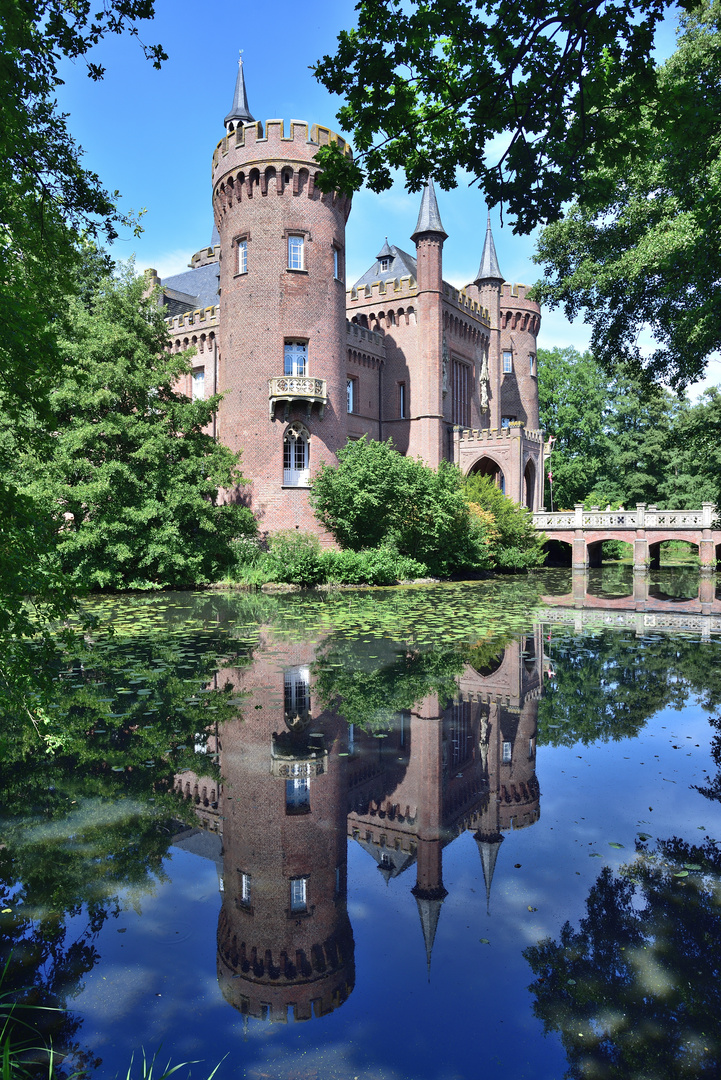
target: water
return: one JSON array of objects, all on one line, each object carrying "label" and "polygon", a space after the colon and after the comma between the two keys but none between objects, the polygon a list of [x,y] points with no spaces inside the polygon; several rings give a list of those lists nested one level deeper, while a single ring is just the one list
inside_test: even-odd
[{"label": "water", "polygon": [[298,1080],[465,1080],[472,1077],[716,1077],[720,1068],[721,788],[721,600],[712,581],[692,572],[657,571],[642,580],[629,569],[614,567],[585,576],[559,570],[516,581],[310,595],[185,595],[97,601],[96,614],[116,631],[96,630],[85,653],[59,659],[38,699],[63,734],[54,756],[39,753],[20,724],[6,724],[0,859],[2,958],[12,955],[4,986],[33,986],[33,1001],[65,1008],[46,1022],[55,1046],[104,1080],[126,1071],[133,1052],[193,1062],[193,1076],[207,1076],[221,1059],[220,1076]]}]

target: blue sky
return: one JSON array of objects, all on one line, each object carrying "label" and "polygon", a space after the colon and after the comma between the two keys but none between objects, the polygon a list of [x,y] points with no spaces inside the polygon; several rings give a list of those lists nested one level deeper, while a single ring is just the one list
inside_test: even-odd
[{"label": "blue sky", "polygon": [[[61,109],[70,114],[70,129],[84,151],[84,163],[98,173],[107,188],[120,190],[123,210],[146,208],[142,237],[124,236],[115,244],[114,255],[124,259],[135,253],[138,270],[154,266],[162,276],[184,270],[192,253],[209,242],[212,228],[210,169],[212,150],[223,134],[223,118],[231,105],[239,51],[242,47],[250,109],[258,120],[298,118],[338,128],[335,115],[340,103],[315,81],[309,66],[333,49],[339,30],[354,24],[353,0],[313,0],[308,4],[278,0],[272,4],[242,3],[231,0],[156,0],[156,20],[141,29],[142,40],[162,43],[170,58],[158,72],[145,60],[137,41],[126,36],[106,40],[92,56],[108,68],[103,83],[92,84],[82,63],[63,65],[65,84],[58,95]],[[346,235],[347,282],[352,283],[371,265],[387,234],[389,241],[410,251],[420,196],[407,194],[400,177],[391,190],[379,195],[364,190],[355,196]],[[444,248],[444,277],[459,287],[471,281],[477,272],[485,229],[486,210],[482,194],[459,175],[459,186],[451,192],[437,192],[442,219],[449,236]],[[501,229],[497,209],[491,215],[501,270],[509,280],[531,284],[539,275],[531,260],[535,237],[514,237],[508,224]],[[582,350],[588,343],[588,328],[580,321],[570,325],[560,311],[545,311],[538,345],[542,347],[573,345]],[[659,38],[659,55],[667,55],[673,48],[673,26],[668,24]],[[721,365],[716,361],[709,371],[709,382],[721,384]]]}]

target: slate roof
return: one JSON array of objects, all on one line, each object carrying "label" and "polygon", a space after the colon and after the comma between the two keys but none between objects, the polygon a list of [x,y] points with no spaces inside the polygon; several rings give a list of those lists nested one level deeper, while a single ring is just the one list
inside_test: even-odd
[{"label": "slate roof", "polygon": [[491,228],[490,212],[488,215],[486,235],[479,270],[475,280],[476,283],[484,280],[503,282],[505,279],[500,270]]},{"label": "slate roof", "polygon": [[417,260],[411,255],[394,245],[389,245],[385,244],[383,251],[388,247],[391,258],[389,268],[385,271],[380,271],[380,263],[378,258],[365,274],[355,282],[354,288],[369,285],[377,281],[388,282],[409,275],[415,280],[417,276]]},{"label": "slate roof", "polygon": [[411,237],[412,241],[416,242],[416,238],[425,233],[436,233],[442,235],[444,239],[448,236],[443,227],[440,216],[432,178],[429,178],[424,189],[416,228]]},{"label": "slate roof", "polygon": [[185,307],[184,310],[196,310],[215,305],[219,302],[219,264],[216,262],[190,269],[181,273],[163,278],[160,283],[173,292],[187,295],[192,306]]},{"label": "slate roof", "polygon": [[239,62],[233,102],[230,112],[226,116],[224,122],[226,126],[231,121],[235,122],[240,121],[243,123],[251,123],[255,120],[250,112],[248,104],[244,76],[242,58]]}]

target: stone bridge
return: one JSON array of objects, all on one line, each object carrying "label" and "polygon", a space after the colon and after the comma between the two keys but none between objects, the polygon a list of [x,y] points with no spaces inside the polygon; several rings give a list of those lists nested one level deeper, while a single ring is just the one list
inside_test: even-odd
[{"label": "stone bridge", "polygon": [[670,540],[683,541],[697,546],[702,569],[713,569],[721,560],[721,529],[715,504],[703,502],[701,510],[662,510],[640,503],[632,510],[603,511],[596,507],[586,510],[579,503],[572,511],[550,512],[543,510],[533,513],[534,527],[545,533],[550,541],[556,541],[571,547],[571,564],[575,570],[601,565],[602,543],[611,539],[633,544],[634,567],[640,569],[658,565],[660,544]]}]

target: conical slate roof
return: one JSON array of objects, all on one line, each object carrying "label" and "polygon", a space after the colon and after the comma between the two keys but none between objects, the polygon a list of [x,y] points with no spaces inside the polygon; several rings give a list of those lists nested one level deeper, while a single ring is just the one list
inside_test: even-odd
[{"label": "conical slate roof", "polygon": [[420,918],[426,952],[428,976],[430,981],[431,956],[442,904],[447,894],[445,889],[435,890],[433,895],[429,895],[423,891],[414,889]]},{"label": "conical slate roof", "polygon": [[489,911],[491,886],[499,848],[504,838],[501,833],[486,835],[477,833],[475,837],[481,858],[487,901],[487,911]]},{"label": "conical slate roof", "polygon": [[490,211],[488,217],[485,241],[479,269],[475,282],[476,284],[483,280],[490,281],[498,281],[503,283],[505,279],[500,270],[491,228]]},{"label": "conical slate roof", "polygon": [[393,258],[393,252],[390,246],[389,247],[387,236],[381,250],[376,257],[379,260],[386,257]]},{"label": "conical slate roof", "polygon": [[231,121],[235,123],[250,123],[254,122],[254,118],[249,110],[244,78],[242,57],[240,57],[238,64],[238,71],[232,108],[225,118],[224,123],[227,126]]},{"label": "conical slate roof", "polygon": [[441,235],[444,239],[448,236],[443,227],[440,216],[432,178],[429,177],[423,192],[417,224],[411,239],[414,243],[421,234],[434,233]]}]

